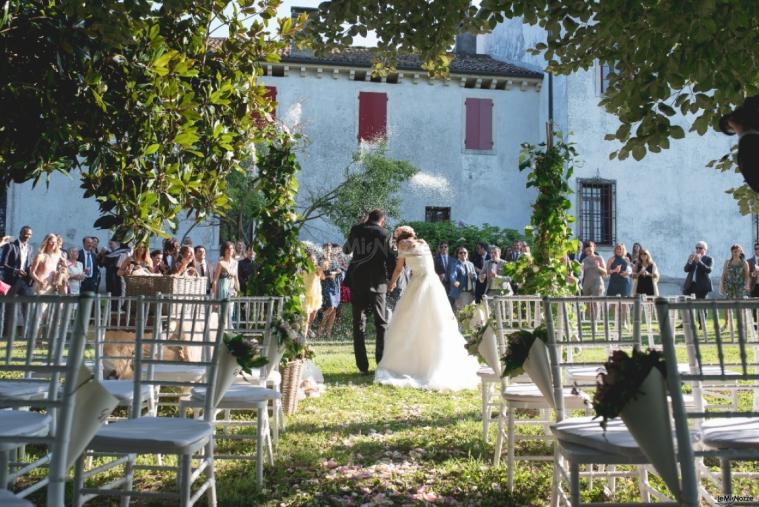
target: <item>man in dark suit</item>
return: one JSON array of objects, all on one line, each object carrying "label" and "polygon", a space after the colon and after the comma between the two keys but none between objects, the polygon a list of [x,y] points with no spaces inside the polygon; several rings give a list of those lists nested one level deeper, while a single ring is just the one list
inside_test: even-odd
[{"label": "man in dark suit", "polygon": [[11,286],[7,295],[32,295],[33,293],[30,283],[30,270],[33,258],[31,246],[29,242],[32,236],[32,230],[30,226],[26,225],[21,228],[18,239],[3,246],[3,252],[0,256],[3,260],[2,269],[2,278],[4,282]]},{"label": "man in dark suit", "polygon": [[369,366],[365,347],[366,329],[366,312],[370,309],[373,313],[376,333],[375,357],[378,364],[383,354],[385,333],[387,326],[386,297],[389,275],[395,267],[396,256],[392,250],[389,240],[390,236],[384,226],[384,211],[376,209],[371,211],[365,223],[354,225],[342,250],[347,254],[352,253],[352,259],[349,267],[350,279],[344,283],[350,283],[352,311],[354,351],[357,367],[363,373],[368,373]]},{"label": "man in dark suit", "polygon": [[82,263],[85,277],[80,286],[80,292],[92,292],[97,293],[100,281],[100,270],[96,253],[96,244],[93,240],[94,238],[88,236],[83,238],[83,246],[79,253],[78,261]]},{"label": "man in dark suit", "polygon": [[695,294],[696,299],[705,299],[708,293],[712,291],[712,283],[709,275],[712,271],[713,259],[706,255],[708,245],[703,241],[699,241],[696,245],[694,254],[690,255],[684,269],[688,274],[685,282],[683,286],[683,295]]},{"label": "man in dark suit", "polygon": [[[489,250],[489,246],[483,242],[478,242],[476,246],[476,252],[471,261],[475,268],[476,273],[478,277],[487,263],[490,259]],[[487,282],[480,282],[478,278],[475,282],[474,295],[474,299],[475,303],[480,303],[481,300],[486,291],[487,286]]]},{"label": "man in dark suit", "polygon": [[754,255],[748,259],[750,279],[750,298],[759,297],[759,243],[754,243]]},{"label": "man in dark suit", "polygon": [[449,254],[449,245],[445,242],[439,242],[434,259],[434,265],[435,271],[444,286],[447,294],[449,288],[449,281],[448,277],[451,260]]}]

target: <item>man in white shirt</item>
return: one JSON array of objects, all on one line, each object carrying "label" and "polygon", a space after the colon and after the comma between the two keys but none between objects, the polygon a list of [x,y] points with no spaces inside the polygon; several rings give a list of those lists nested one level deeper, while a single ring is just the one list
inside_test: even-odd
[{"label": "man in white shirt", "polygon": [[212,280],[212,268],[207,260],[205,246],[199,245],[194,248],[195,262],[195,266],[199,277],[207,277],[209,280],[208,288],[207,289],[207,293],[210,293],[210,280]]}]

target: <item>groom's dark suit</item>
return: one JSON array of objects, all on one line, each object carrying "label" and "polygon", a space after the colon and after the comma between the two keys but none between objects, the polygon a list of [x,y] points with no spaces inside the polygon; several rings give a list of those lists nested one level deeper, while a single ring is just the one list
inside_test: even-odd
[{"label": "groom's dark suit", "polygon": [[389,275],[395,267],[396,256],[390,246],[388,232],[378,223],[367,222],[353,227],[343,248],[344,252],[353,254],[349,270],[353,326],[354,352],[358,369],[363,372],[367,372],[369,368],[365,345],[366,325],[366,311],[371,309],[374,316],[376,335],[375,357],[378,364],[382,357],[385,332],[387,327],[386,296]]}]

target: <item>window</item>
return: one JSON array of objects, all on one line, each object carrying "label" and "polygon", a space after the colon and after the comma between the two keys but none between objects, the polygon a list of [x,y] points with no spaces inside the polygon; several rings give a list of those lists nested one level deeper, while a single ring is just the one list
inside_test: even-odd
[{"label": "window", "polygon": [[445,222],[450,221],[450,215],[451,207],[429,207],[429,206],[425,208],[425,222]]},{"label": "window", "polygon": [[493,108],[493,101],[490,99],[483,99],[467,98],[465,101],[466,117],[465,134],[465,149],[472,150],[492,150],[494,145],[493,140],[492,116]]},{"label": "window", "polygon": [[612,246],[616,239],[616,185],[614,181],[595,178],[578,180],[579,236],[583,241],[592,240],[598,245]]},{"label": "window", "polygon": [[372,141],[386,136],[387,112],[387,105],[388,99],[386,93],[366,92],[359,92],[359,117],[358,140]]},{"label": "window", "polygon": [[7,201],[7,186],[1,186],[0,189],[0,237],[6,235],[6,223]]},{"label": "window", "polygon": [[600,82],[599,90],[602,95],[608,90],[609,80],[609,72],[610,68],[609,64],[605,63],[599,63],[599,74]]}]

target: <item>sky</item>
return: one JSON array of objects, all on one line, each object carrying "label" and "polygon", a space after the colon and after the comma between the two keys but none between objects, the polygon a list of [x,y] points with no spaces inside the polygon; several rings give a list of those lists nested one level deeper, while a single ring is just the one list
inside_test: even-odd
[{"label": "sky", "polygon": [[[289,16],[292,7],[317,7],[324,0],[284,0],[278,10],[278,17],[282,17]],[[376,46],[376,37],[371,33],[369,33],[366,38],[362,37],[358,37],[354,38],[354,45],[359,46]],[[227,35],[226,29],[221,28],[213,32],[213,36],[223,37]]]}]

